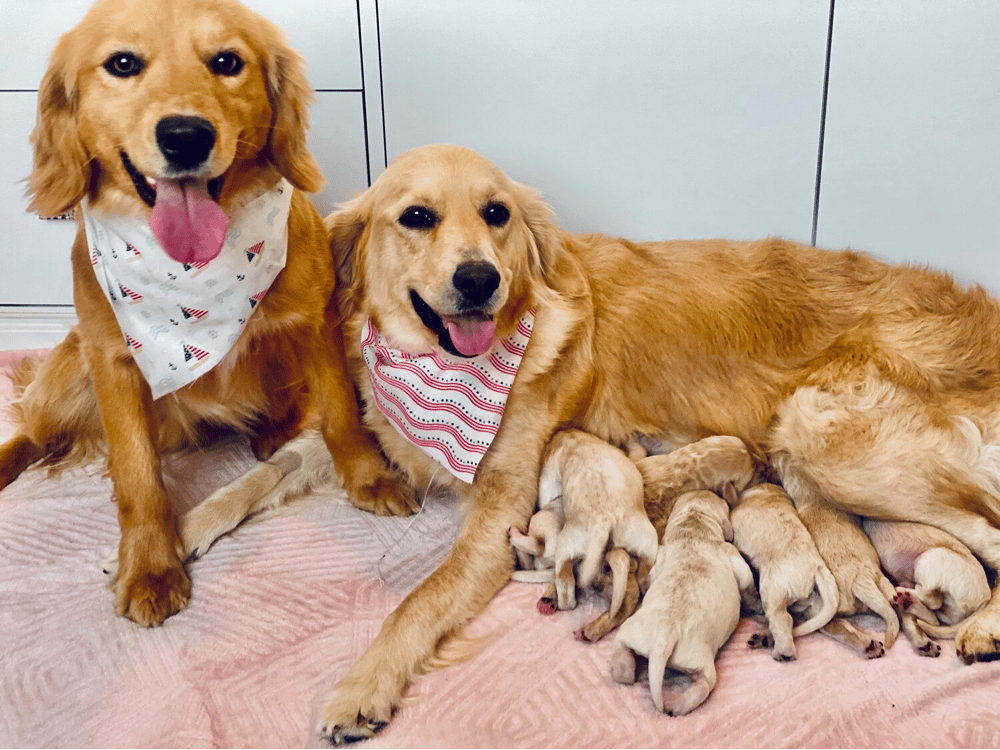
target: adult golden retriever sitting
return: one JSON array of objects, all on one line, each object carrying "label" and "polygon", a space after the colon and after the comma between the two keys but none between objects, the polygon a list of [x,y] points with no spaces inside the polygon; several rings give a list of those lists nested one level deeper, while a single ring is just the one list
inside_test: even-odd
[{"label": "adult golden retriever sitting", "polygon": [[[161,479],[161,453],[198,443],[222,426],[250,433],[256,454],[263,459],[299,428],[308,390],[320,413],[322,433],[354,503],[381,512],[404,512],[413,500],[388,471],[372,437],[360,427],[355,393],[348,379],[337,318],[327,310],[336,281],[321,218],[302,191],[317,191],[323,180],[306,147],[307,107],[312,95],[299,58],[274,25],[232,0],[103,0],[58,41],[39,91],[38,122],[32,136],[35,158],[28,189],[34,211],[51,216],[78,205],[78,232],[73,246],[74,298],[79,324],[43,363],[20,372],[19,432],[0,449],[0,489],[39,458],[54,463],[86,459],[107,450],[121,527],[120,564],[114,587],[116,612],[144,625],[156,625],[186,605],[190,589],[174,517]],[[188,292],[187,277],[204,282],[235,252],[235,271],[214,282],[204,308],[177,306],[132,319],[113,306],[116,301],[140,311],[169,294]],[[207,336],[203,346],[179,339],[158,365],[163,375],[154,379],[136,364],[175,328],[186,336]],[[166,277],[142,294],[132,285],[163,269]],[[212,341],[229,335],[232,347],[211,353]],[[269,238],[258,243],[244,239],[259,227]],[[249,277],[260,283],[241,294],[237,283]],[[221,360],[210,369],[193,370],[214,354]],[[253,274],[267,263],[274,273],[258,278]],[[221,321],[223,304],[231,305],[231,320]],[[142,267],[134,282],[120,280]],[[151,235],[155,244],[132,244]],[[194,381],[176,386],[181,375]]]},{"label": "adult golden retriever sitting", "polygon": [[[980,288],[961,289],[946,275],[915,268],[890,266],[856,252],[830,252],[776,239],[748,243],[721,240],[636,243],[599,235],[573,236],[556,227],[538,193],[509,179],[497,166],[467,149],[440,145],[416,149],[397,158],[369,190],[326,219],[338,264],[348,360],[366,406],[365,421],[377,434],[386,453],[421,488],[433,479],[448,483],[466,499],[466,521],[450,556],[391,615],[368,650],[338,684],[320,712],[321,731],[335,743],[369,736],[389,721],[412,677],[444,641],[481,610],[509,578],[514,564],[507,529],[525,526],[536,502],[541,452],[555,430],[575,426],[622,445],[637,431],[679,445],[713,434],[735,435],[769,454],[796,503],[830,502],[859,514],[932,523],[959,537],[994,569],[1000,560],[1000,305]],[[414,373],[413,363],[429,357],[453,363],[483,363],[523,340],[526,321],[532,329],[497,432],[469,483],[402,436],[421,427],[414,401],[444,419],[452,396],[437,397],[420,374],[410,402],[391,386],[405,382],[389,365]],[[1000,603],[995,600],[966,625],[956,640],[966,661],[995,658],[1000,630]],[[281,450],[301,451],[303,437]]]}]

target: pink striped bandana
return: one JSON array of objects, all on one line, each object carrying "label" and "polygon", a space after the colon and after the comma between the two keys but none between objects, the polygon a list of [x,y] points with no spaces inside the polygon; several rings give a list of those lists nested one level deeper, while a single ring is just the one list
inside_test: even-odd
[{"label": "pink striped bandana", "polygon": [[532,332],[535,311],[531,309],[523,316],[511,336],[496,341],[488,354],[468,359],[432,352],[421,354],[406,353],[392,348],[370,319],[363,331],[361,345],[377,406],[403,437],[422,450],[456,477],[468,483],[473,482],[479,463],[492,443],[500,424],[507,399]]}]

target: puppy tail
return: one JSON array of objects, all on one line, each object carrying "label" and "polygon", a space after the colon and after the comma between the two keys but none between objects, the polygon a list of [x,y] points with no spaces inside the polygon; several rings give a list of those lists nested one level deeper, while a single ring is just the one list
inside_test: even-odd
[{"label": "puppy tail", "polygon": [[654,640],[649,654],[648,667],[648,675],[652,699],[654,704],[661,713],[664,711],[663,694],[663,686],[666,667],[676,645],[676,639],[670,633],[660,633]]},{"label": "puppy tail", "polygon": [[611,534],[610,524],[595,524],[590,531],[587,547],[579,569],[579,578],[578,582],[581,588],[587,588],[592,584],[597,575],[604,560],[607,547]]},{"label": "puppy tail", "polygon": [[628,552],[621,548],[616,547],[607,553],[607,562],[611,570],[612,580],[612,597],[608,612],[612,618],[616,617],[620,611],[625,597],[630,569],[631,560]]},{"label": "puppy tail", "polygon": [[794,638],[809,634],[823,627],[830,622],[837,613],[839,605],[839,593],[835,578],[825,564],[817,572],[815,579],[815,586],[821,597],[822,605],[819,611],[812,617],[795,627],[792,632]]},{"label": "puppy tail", "polygon": [[875,583],[867,583],[858,587],[855,591],[855,596],[873,612],[885,621],[884,648],[888,649],[893,645],[899,633],[900,624],[898,614],[891,604],[891,600],[895,595],[895,590],[886,577],[879,572],[879,580]]},{"label": "puppy tail", "polygon": [[920,621],[918,627],[929,636],[938,639],[954,639],[960,626],[964,623],[964,620],[958,623],[949,625],[932,625],[926,622]]}]

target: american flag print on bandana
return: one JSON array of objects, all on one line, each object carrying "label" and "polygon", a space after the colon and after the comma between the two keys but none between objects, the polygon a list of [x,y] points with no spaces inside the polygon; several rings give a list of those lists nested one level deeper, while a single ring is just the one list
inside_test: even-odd
[{"label": "american flag print on bandana", "polygon": [[229,228],[222,251],[213,260],[181,263],[170,258],[157,243],[146,219],[98,216],[84,199],[81,206],[93,271],[110,303],[130,353],[150,387],[154,400],[183,387],[215,367],[227,356],[287,261],[287,223],[293,187],[284,180],[236,211],[229,218]]},{"label": "american flag print on bandana", "polygon": [[462,481],[473,483],[480,462],[492,443],[499,428],[507,400],[532,333],[535,312],[532,308],[520,319],[513,334],[496,342],[487,354],[468,359],[435,352],[416,354],[395,350],[369,319],[362,331],[361,347],[372,386],[376,405],[401,435]]}]

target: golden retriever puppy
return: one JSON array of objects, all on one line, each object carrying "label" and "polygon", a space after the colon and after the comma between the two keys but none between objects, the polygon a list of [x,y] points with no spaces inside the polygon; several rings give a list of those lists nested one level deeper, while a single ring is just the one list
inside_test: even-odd
[{"label": "golden retriever puppy", "polygon": [[878,521],[866,518],[862,520],[862,526],[877,552],[883,568],[896,585],[896,596],[894,602],[903,614],[903,628],[918,651],[929,649],[925,633],[934,637],[953,637],[964,620],[984,607],[990,598],[990,587],[983,567],[963,544],[946,532],[924,524]]},{"label": "golden retriever puppy", "polygon": [[[992,569],[1000,566],[1000,305],[980,287],[962,288],[946,275],[922,268],[891,266],[856,251],[833,252],[772,238],[747,242],[715,240],[638,243],[597,234],[575,236],[558,228],[538,193],[508,178],[495,164],[467,149],[437,144],[399,155],[370,189],[326,219],[330,242],[338,266],[339,300],[351,374],[365,404],[364,417],[393,463],[421,488],[435,475],[462,495],[468,514],[451,556],[401,603],[364,655],[340,680],[320,711],[321,732],[336,742],[368,737],[388,722],[412,679],[446,638],[484,608],[514,570],[508,528],[524,529],[534,509],[543,449],[560,428],[580,428],[615,445],[626,445],[636,433],[679,447],[716,434],[739,437],[757,455],[768,455],[795,505],[825,503],[859,515],[928,523],[955,535]],[[400,371],[417,364],[443,372],[470,365],[502,372],[494,392],[506,392],[499,425],[497,403],[446,413],[449,420],[476,413],[475,443],[444,449],[418,447],[407,435],[414,426],[390,406],[386,389]],[[963,624],[955,640],[967,661],[1000,656],[1000,595]],[[411,369],[394,389],[416,374]]]},{"label": "golden retriever puppy", "polygon": [[[635,653],[648,658],[650,691],[656,708],[673,716],[687,714],[705,701],[717,682],[715,659],[717,652],[731,636],[739,621],[741,592],[753,586],[752,572],[738,550],[726,540],[732,537],[728,503],[713,492],[697,491],[683,494],[676,500],[652,570],[650,586],[638,610],[622,624],[615,638],[611,673],[616,682],[630,684],[635,681]],[[690,677],[690,683],[682,692],[672,692],[664,700],[663,681],[667,667]]]},{"label": "golden retriever puppy", "polygon": [[[554,578],[558,608],[564,610],[576,607],[575,585],[588,588],[600,571],[609,545],[631,552],[641,563],[652,566],[658,544],[658,537],[644,510],[642,478],[634,463],[621,451],[602,440],[579,430],[562,430],[553,436],[545,450],[539,482],[539,509],[544,510],[557,498],[561,499],[561,527],[556,536],[553,551]],[[574,564],[580,560],[578,578],[574,573]]]},{"label": "golden retriever puppy", "polygon": [[[749,560],[751,567],[759,573],[757,587],[773,641],[771,654],[776,660],[785,661],[794,660],[796,655],[793,638],[811,633],[826,625],[837,613],[840,600],[836,581],[817,550],[813,541],[783,489],[773,484],[761,484],[748,489],[738,496],[731,509],[730,518],[733,529],[733,543]],[[808,619],[793,627],[792,611],[809,611]]]},{"label": "golden retriever puppy", "polygon": [[[882,572],[877,554],[861,528],[859,520],[850,514],[822,503],[806,504],[798,509],[801,520],[811,536],[820,555],[835,578],[839,595],[837,615],[821,631],[867,658],[879,658],[895,643],[899,630],[899,618],[891,603],[895,595],[895,589]],[[885,621],[884,641],[876,641],[849,622],[845,616],[871,611]]]},{"label": "golden retriever puppy", "polygon": [[79,324],[43,362],[23,367],[17,378],[19,432],[0,448],[0,488],[37,460],[63,465],[106,453],[121,526],[118,572],[113,584],[116,611],[142,625],[153,626],[186,606],[191,586],[183,565],[184,553],[161,476],[163,452],[200,444],[221,428],[234,428],[250,435],[254,451],[262,460],[298,430],[311,398],[319,414],[318,425],[354,503],[379,512],[400,512],[414,508],[411,493],[388,472],[374,438],[361,428],[332,299],[336,278],[322,221],[303,191],[317,191],[323,180],[306,147],[307,107],[312,95],[300,60],[276,27],[234,0],[101,0],[57,43],[39,90],[37,124],[33,132],[34,168],[27,182],[33,212],[53,216],[76,206],[78,230],[72,251],[74,298]]},{"label": "golden retriever puppy", "polygon": [[[576,605],[576,587],[589,588],[600,575],[600,584],[610,592],[610,611],[576,633],[580,640],[597,640],[633,611],[639,593],[630,584],[635,581],[636,569],[648,571],[655,559],[658,538],[644,510],[642,478],[634,464],[622,451],[599,439],[578,430],[563,430],[554,435],[545,450],[539,483],[538,510],[529,523],[527,536],[514,529],[510,530],[511,543],[516,549],[535,556],[535,569],[541,563],[550,569],[552,584],[539,601],[538,610],[546,615],[558,609],[573,609]],[[522,576],[515,570],[514,580],[545,580],[525,570]],[[632,611],[623,611],[626,600],[632,603]],[[630,553],[639,561],[636,568],[630,562]],[[575,562],[579,560],[579,577],[574,572]],[[609,575],[601,575],[606,563]]]},{"label": "golden retriever puppy", "polygon": [[644,482],[644,503],[646,511],[660,537],[663,533],[670,515],[674,500],[685,491],[709,490],[721,495],[729,484],[739,493],[755,481],[758,473],[758,464],[750,454],[744,442],[739,437],[719,435],[706,438],[664,454],[650,455],[640,458],[636,462]]}]

